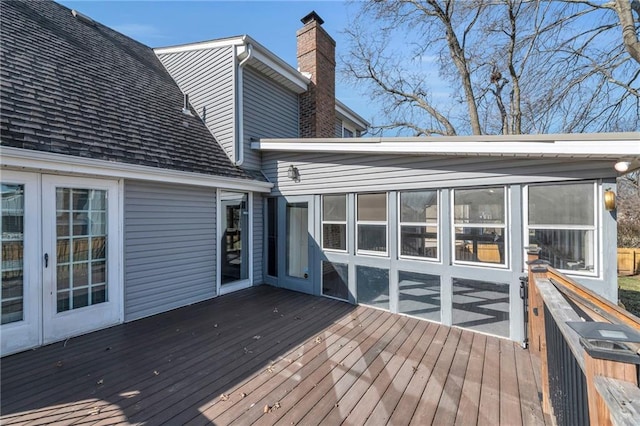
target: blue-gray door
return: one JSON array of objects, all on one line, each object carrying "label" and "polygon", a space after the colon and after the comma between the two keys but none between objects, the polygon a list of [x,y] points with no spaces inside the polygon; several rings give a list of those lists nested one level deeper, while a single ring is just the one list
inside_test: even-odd
[{"label": "blue-gray door", "polygon": [[284,288],[316,295],[314,269],[315,260],[314,258],[315,248],[313,212],[313,198],[308,196],[300,197],[284,197],[279,199],[279,207],[278,228],[282,230],[278,236],[279,270],[278,285]]}]

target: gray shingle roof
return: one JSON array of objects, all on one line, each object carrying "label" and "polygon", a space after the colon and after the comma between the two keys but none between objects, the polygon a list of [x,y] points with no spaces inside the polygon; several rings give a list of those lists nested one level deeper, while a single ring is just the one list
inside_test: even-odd
[{"label": "gray shingle roof", "polygon": [[1,23],[0,54],[0,108],[1,144],[7,146],[133,164],[231,177],[250,179],[249,175],[232,163],[197,115],[189,116],[182,113],[183,94],[150,48],[98,23],[88,23],[73,16],[68,8],[49,1],[23,2],[2,0],[0,14]]}]

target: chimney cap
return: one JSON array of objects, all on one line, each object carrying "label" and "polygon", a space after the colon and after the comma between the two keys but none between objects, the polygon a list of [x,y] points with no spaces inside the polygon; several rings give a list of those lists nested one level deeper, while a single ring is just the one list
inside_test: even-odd
[{"label": "chimney cap", "polygon": [[317,21],[319,25],[323,25],[324,21],[315,11],[312,11],[300,20],[305,25],[313,21]]}]

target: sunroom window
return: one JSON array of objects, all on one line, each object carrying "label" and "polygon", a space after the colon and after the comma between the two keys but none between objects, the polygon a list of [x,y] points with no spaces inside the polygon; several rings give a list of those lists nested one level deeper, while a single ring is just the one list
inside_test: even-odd
[{"label": "sunroom window", "polygon": [[487,264],[506,265],[505,253],[507,253],[506,240],[506,187],[501,186],[473,189],[454,189],[454,209],[453,220],[455,232],[455,242],[454,259],[458,262],[465,262]]},{"label": "sunroom window", "polygon": [[399,223],[400,231],[400,256],[409,257],[436,259],[438,258],[438,193],[435,189],[430,191],[422,191],[400,192],[400,219]]},{"label": "sunroom window", "polygon": [[581,183],[533,185],[528,187],[528,228],[527,232],[529,245],[538,245],[541,249],[540,258],[549,261],[554,268],[567,271],[578,272],[594,273],[596,261],[596,229],[595,182],[582,182]]},{"label": "sunroom window", "polygon": [[326,195],[322,197],[322,245],[325,250],[347,251],[347,199],[345,194],[339,195]]},{"label": "sunroom window", "polygon": [[387,254],[387,193],[375,193],[373,194],[357,194],[357,252],[360,254]]}]

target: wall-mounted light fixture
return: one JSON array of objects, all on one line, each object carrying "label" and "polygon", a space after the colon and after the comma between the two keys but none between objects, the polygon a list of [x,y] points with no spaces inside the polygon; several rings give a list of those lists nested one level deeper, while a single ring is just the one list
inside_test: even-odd
[{"label": "wall-mounted light fixture", "polygon": [[288,177],[296,182],[298,182],[300,179],[300,174],[298,168],[293,165],[290,165],[288,169]]},{"label": "wall-mounted light fixture", "polygon": [[616,209],[616,194],[610,189],[606,189],[604,193],[604,204],[605,208],[607,211],[611,211]]},{"label": "wall-mounted light fixture", "polygon": [[630,167],[630,162],[628,161],[620,161],[616,163],[615,163],[614,167],[616,171],[621,172],[619,173],[624,173],[628,171]]}]

